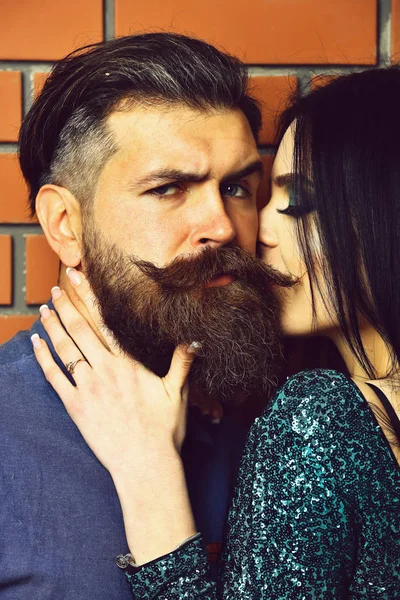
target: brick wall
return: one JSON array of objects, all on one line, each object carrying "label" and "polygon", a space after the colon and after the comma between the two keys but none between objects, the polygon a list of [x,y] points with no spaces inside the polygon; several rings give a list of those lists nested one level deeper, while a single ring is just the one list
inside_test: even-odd
[{"label": "brick wall", "polygon": [[[274,117],[290,91],[297,87],[304,93],[309,89],[315,76],[347,72],[352,69],[387,64],[391,58],[400,57],[400,0],[204,0],[195,3],[187,0],[67,0],[32,0],[23,4],[14,0],[3,0],[0,5],[0,326],[0,344],[21,328],[28,328],[36,317],[38,305],[46,301],[51,287],[57,282],[58,260],[48,247],[38,223],[30,220],[26,208],[27,191],[20,173],[16,156],[18,131],[21,121],[54,61],[78,46],[110,37],[147,30],[169,29],[199,36],[239,56],[249,65],[257,94],[263,102],[265,122],[261,137],[261,149],[268,172],[273,156]],[[266,177],[260,193],[260,206],[268,193]]]}]

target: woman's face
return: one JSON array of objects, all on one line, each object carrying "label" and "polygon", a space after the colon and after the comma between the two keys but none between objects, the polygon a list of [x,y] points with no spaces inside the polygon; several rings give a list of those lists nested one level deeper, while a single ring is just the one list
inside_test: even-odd
[{"label": "woman's face", "polygon": [[[269,202],[260,214],[259,246],[261,255],[264,261],[270,264],[282,273],[295,277],[298,281],[297,285],[288,289],[279,288],[277,292],[282,298],[282,327],[284,334],[291,336],[302,336],[314,334],[329,335],[338,327],[337,323],[332,321],[316,288],[314,294],[316,314],[313,322],[312,300],[309,276],[300,249],[297,237],[296,216],[299,210],[299,205],[293,195],[293,190],[290,180],[290,176],[293,172],[294,128],[290,127],[286,132],[279,147],[274,163],[271,177],[272,181],[271,197]],[[319,248],[318,237],[314,229],[314,239],[308,241],[317,253]]]}]

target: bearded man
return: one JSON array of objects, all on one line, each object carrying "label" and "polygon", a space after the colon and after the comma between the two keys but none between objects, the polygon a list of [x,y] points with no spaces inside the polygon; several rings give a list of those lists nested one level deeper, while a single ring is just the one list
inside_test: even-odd
[{"label": "bearded man", "polygon": [[[203,393],[229,400],[240,393],[266,389],[273,375],[278,347],[276,308],[269,289],[274,276],[254,257],[258,224],[256,196],[263,166],[256,145],[261,119],[256,101],[248,94],[246,69],[239,61],[198,40],[177,35],[158,33],[121,38],[75,51],[57,64],[22,125],[20,137],[20,164],[30,190],[30,208],[38,217],[48,241],[61,260],[59,285],[67,291],[79,310],[84,311],[66,274],[66,268],[84,270],[91,284],[103,319],[123,351],[159,374],[166,372],[175,345],[195,340],[202,344],[192,372],[192,384]],[[87,447],[34,358],[29,337],[36,332],[47,338],[39,321],[28,334],[22,332],[0,349],[0,436],[2,483],[0,562],[0,589],[3,599],[129,599],[131,594],[112,559],[126,546],[121,511],[111,478]],[[198,527],[209,544],[220,544],[232,486],[244,436],[242,430],[227,418],[215,426],[191,416],[184,456],[192,503]]]}]

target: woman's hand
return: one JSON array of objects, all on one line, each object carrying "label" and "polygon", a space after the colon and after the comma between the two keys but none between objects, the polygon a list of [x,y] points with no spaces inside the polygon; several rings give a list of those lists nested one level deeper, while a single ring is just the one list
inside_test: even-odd
[{"label": "woman's hand", "polygon": [[36,357],[47,379],[58,394],[87,443],[112,476],[121,505],[129,548],[138,564],[147,562],[172,551],[176,546],[195,533],[196,529],[188,496],[183,466],[179,454],[185,431],[188,390],[186,381],[194,356],[187,348],[177,348],[173,356],[169,372],[163,379],[158,377],[119,351],[111,335],[104,331],[88,284],[83,275],[75,270],[69,270],[68,275],[75,288],[79,301],[83,303],[98,331],[94,330],[64,292],[57,287],[52,290],[53,303],[66,330],[62,326],[57,314],[45,306],[41,308],[41,319],[58,355],[66,366],[70,363],[70,372],[77,386],[74,386],[55,362],[45,341],[36,334],[32,340]]},{"label": "woman's hand", "polygon": [[[61,398],[70,416],[97,457],[114,477],[122,469],[130,469],[141,477],[155,476],[154,465],[163,465],[161,472],[168,467],[169,460],[173,462],[180,450],[185,434],[186,410],[188,392],[186,381],[194,355],[190,350],[182,347],[176,349],[167,375],[163,378],[158,377],[122,353],[116,345],[111,335],[104,330],[88,282],[82,274],[70,269],[69,278],[75,282],[75,290],[107,344],[107,349],[88,322],[73,304],[66,293],[57,287],[52,289],[52,299],[58,315],[45,306],[41,308],[41,319],[58,355],[65,365],[77,360],[72,376],[77,386],[72,384],[55,362],[45,341],[36,336],[33,340],[35,355],[47,379]],[[61,326],[60,318],[66,330]]]}]

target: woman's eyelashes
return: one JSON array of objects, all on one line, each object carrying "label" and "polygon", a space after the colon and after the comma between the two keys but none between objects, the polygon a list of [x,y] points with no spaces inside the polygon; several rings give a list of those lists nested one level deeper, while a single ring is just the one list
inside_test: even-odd
[{"label": "woman's eyelashes", "polygon": [[305,191],[297,190],[295,193],[293,186],[288,185],[286,188],[289,198],[289,202],[288,206],[284,209],[277,209],[278,213],[290,216],[295,218],[299,218],[308,214],[315,210],[314,204],[309,194]]}]

